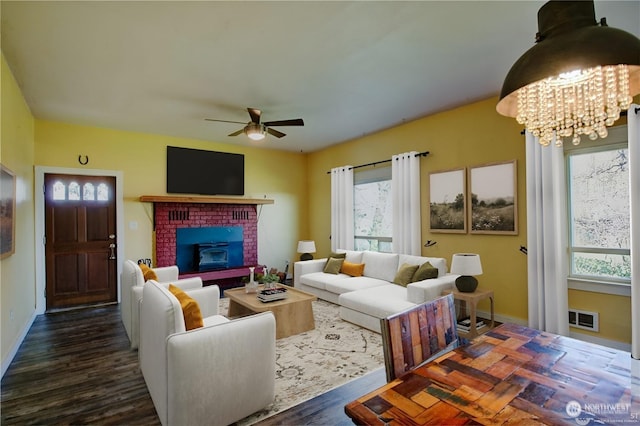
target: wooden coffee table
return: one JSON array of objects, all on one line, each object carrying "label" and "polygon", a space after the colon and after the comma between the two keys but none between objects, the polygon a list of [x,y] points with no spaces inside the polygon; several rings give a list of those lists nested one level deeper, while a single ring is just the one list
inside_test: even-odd
[{"label": "wooden coffee table", "polygon": [[[314,329],[315,325],[312,308],[312,304],[317,298],[313,295],[288,286],[281,286],[287,288],[287,298],[282,300],[270,302],[261,302],[257,297],[257,293],[247,293],[243,287],[225,290],[224,295],[230,299],[228,317],[239,316],[268,311],[273,312],[276,322],[276,339],[282,338]],[[264,287],[259,286],[258,291]]]}]

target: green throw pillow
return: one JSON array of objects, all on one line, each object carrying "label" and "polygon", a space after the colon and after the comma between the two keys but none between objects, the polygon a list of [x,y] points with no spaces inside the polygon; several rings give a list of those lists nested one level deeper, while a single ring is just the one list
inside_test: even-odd
[{"label": "green throw pillow", "polygon": [[426,262],[419,267],[415,272],[411,281],[411,282],[415,282],[438,277],[438,269],[432,266],[430,262]]},{"label": "green throw pillow", "polygon": [[325,263],[324,268],[326,268],[328,263],[330,259],[334,258],[335,259],[345,259],[346,257],[346,253],[339,253],[331,252],[330,256],[328,257],[326,262]]},{"label": "green throw pillow", "polygon": [[337,274],[339,273],[341,268],[344,261],[344,259],[338,258],[329,258],[327,261],[323,270],[323,272],[333,274]]},{"label": "green throw pillow", "polygon": [[420,265],[412,265],[405,263],[403,263],[400,268],[399,268],[393,281],[393,283],[398,284],[402,286],[405,286],[411,282],[413,277],[415,273],[418,269]]},{"label": "green throw pillow", "polygon": [[341,253],[331,252],[331,255],[330,253],[329,258],[345,259],[346,257],[346,253]]}]

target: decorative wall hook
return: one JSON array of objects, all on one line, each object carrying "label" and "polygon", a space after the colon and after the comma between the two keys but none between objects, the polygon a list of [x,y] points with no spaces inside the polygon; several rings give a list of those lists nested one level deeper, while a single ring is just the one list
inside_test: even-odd
[{"label": "decorative wall hook", "polygon": [[424,247],[429,247],[433,246],[437,244],[437,242],[433,240],[427,240],[427,241],[424,245]]},{"label": "decorative wall hook", "polygon": [[84,161],[83,163],[82,156],[83,155],[79,155],[78,160],[81,165],[85,165],[88,164],[89,160],[88,156],[86,154],[84,157]]}]

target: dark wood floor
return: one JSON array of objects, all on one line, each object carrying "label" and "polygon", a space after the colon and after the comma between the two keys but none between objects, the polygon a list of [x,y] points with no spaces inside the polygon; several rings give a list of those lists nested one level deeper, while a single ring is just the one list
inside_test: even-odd
[{"label": "dark wood floor", "polygon": [[[1,382],[1,425],[24,424],[69,424],[158,425],[159,421],[138,366],[137,352],[129,350],[129,343],[122,325],[118,304],[38,316]],[[258,423],[262,425],[346,425],[352,424],[343,412],[345,404],[385,383],[385,373],[382,369]]]}]

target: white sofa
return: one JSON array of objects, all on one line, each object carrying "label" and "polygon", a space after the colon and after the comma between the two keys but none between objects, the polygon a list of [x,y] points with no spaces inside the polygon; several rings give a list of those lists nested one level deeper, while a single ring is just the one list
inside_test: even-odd
[{"label": "white sofa", "polygon": [[[145,280],[141,269],[138,264],[130,260],[124,260],[121,276],[121,315],[122,321],[131,344],[131,349],[137,349],[139,342],[139,304],[142,297]],[[167,288],[170,282],[184,290],[188,289],[203,288],[203,283],[200,277],[190,278],[179,280],[179,270],[177,266],[169,266],[165,267],[152,268],[157,277],[157,281],[161,283]]]},{"label": "white sofa", "polygon": [[231,320],[218,314],[220,289],[216,285],[184,291],[197,302],[203,317],[204,326],[187,331],[180,302],[167,288],[152,280],[144,285],[140,313],[140,339],[139,354],[140,368],[162,425],[188,426],[193,425],[228,425],[256,412],[273,402],[275,395],[276,354],[275,349],[275,319],[271,311]]},{"label": "white sofa", "polygon": [[[346,254],[345,261],[357,264],[364,264],[363,276],[353,277],[342,273],[332,274],[323,272],[327,259],[320,259],[296,262],[294,266],[294,287],[313,294],[319,298],[340,305],[340,318],[379,333],[380,333],[380,319],[441,296],[443,289],[454,289],[456,275],[448,273],[446,259],[366,251],[337,250],[337,252]],[[402,264],[421,265],[426,262],[430,262],[432,266],[438,269],[438,277],[410,283],[406,287],[392,283]]]}]

